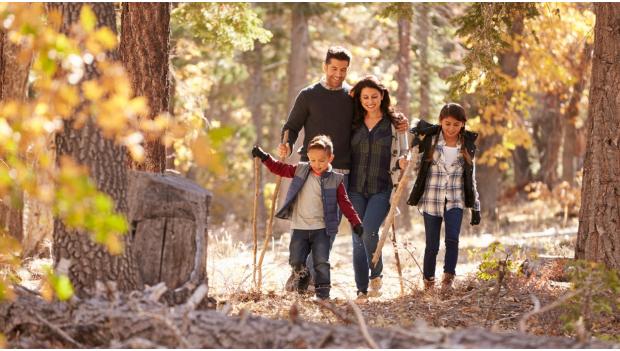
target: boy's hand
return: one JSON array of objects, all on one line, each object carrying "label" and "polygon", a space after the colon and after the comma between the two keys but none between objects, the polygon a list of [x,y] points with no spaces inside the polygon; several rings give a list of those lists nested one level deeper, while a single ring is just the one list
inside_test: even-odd
[{"label": "boy's hand", "polygon": [[353,228],[353,232],[360,237],[363,235],[364,229],[363,231],[363,226],[360,224],[358,224]]},{"label": "boy's hand", "polygon": [[480,224],[481,218],[481,216],[480,211],[476,211],[472,210],[471,213],[471,220],[470,225],[476,225]]},{"label": "boy's hand", "polygon": [[259,146],[255,145],[252,150],[252,155],[253,157],[257,157],[264,161],[269,157],[269,154],[264,152]]}]

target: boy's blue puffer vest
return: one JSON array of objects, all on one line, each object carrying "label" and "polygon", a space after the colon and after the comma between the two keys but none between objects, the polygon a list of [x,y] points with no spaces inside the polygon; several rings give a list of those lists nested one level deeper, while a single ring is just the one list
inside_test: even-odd
[{"label": "boy's blue puffer vest", "polygon": [[[337,191],[338,186],[344,181],[344,175],[333,171],[325,171],[321,176],[321,192],[326,230],[328,235],[333,235],[337,234],[339,222],[338,210]],[[305,162],[299,162],[296,168],[295,174],[290,185],[284,204],[281,209],[277,212],[276,217],[283,219],[290,219],[292,215],[293,204],[298,194],[304,185],[311,170],[309,163]]]}]

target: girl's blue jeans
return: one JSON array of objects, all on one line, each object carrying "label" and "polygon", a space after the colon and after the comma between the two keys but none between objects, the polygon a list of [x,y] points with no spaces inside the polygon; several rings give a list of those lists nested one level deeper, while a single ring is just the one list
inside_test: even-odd
[{"label": "girl's blue jeans", "polygon": [[458,247],[460,230],[463,216],[463,210],[459,208],[454,208],[447,211],[444,210],[444,218],[423,213],[426,238],[426,246],[424,256],[424,261],[423,268],[424,278],[428,280],[434,279],[436,266],[436,258],[439,250],[440,240],[440,232],[442,223],[445,219],[445,244],[446,250],[444,264],[444,272],[454,274],[458,258]]},{"label": "girl's blue jeans", "polygon": [[391,190],[370,195],[354,192],[349,192],[349,197],[356,211],[359,215],[364,229],[364,234],[360,237],[354,233],[352,235],[353,257],[353,265],[355,276],[355,280],[358,291],[366,293],[368,289],[369,279],[382,276],[383,263],[381,257],[375,266],[372,265],[372,257],[376,249],[379,238],[379,229],[389,211]]}]

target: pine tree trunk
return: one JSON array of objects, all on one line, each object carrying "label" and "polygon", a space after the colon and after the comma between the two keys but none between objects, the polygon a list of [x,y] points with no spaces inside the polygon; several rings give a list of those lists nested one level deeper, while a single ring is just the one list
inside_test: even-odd
[{"label": "pine tree trunk", "polygon": [[[26,89],[31,61],[30,57],[26,57],[26,61],[19,60],[20,47],[10,42],[7,37],[5,32],[0,27],[0,101],[14,100],[23,101],[26,97]],[[8,231],[9,234],[21,242],[24,236],[23,229],[23,217],[22,213],[23,205],[23,191],[15,189],[10,193],[5,195],[0,201],[0,227]]]},{"label": "pine tree trunk", "polygon": [[610,3],[596,3],[595,7],[596,21],[594,32],[595,37],[590,92],[590,102],[586,127],[588,136],[585,160],[578,234],[575,252],[575,258],[601,262],[611,268],[620,269],[620,134],[617,129],[620,124],[620,102],[618,91],[620,84],[620,7]]},{"label": "pine tree trunk", "polygon": [[[408,13],[407,15],[400,16],[397,23],[398,27],[399,48],[398,53],[398,69],[397,76],[398,88],[396,94],[398,105],[398,110],[404,114],[407,118],[411,119],[410,98],[409,85],[411,61],[410,57],[411,45],[411,18]],[[398,206],[402,214],[398,217],[399,226],[407,231],[411,229],[412,225],[411,221],[410,206],[407,205],[405,196],[403,196]],[[402,184],[399,186],[403,186],[407,189],[410,188],[410,184]]]},{"label": "pine tree trunk", "polygon": [[[484,184],[484,187],[479,190],[482,210],[484,211],[494,219],[497,219],[494,211],[497,207],[497,203],[500,193],[500,186],[502,174],[497,166],[477,165],[477,178],[478,184]],[[518,75],[518,66],[521,54],[517,51],[507,51],[499,55],[499,63],[502,73],[514,78]],[[501,135],[496,133],[479,139],[480,153],[484,152],[493,146],[501,142]],[[523,33],[524,25],[523,17],[514,18],[509,34],[513,37],[519,36]],[[513,92],[509,90],[503,95],[503,101],[504,107],[511,98]],[[497,122],[491,120],[491,125],[494,126]]]},{"label": "pine tree trunk", "polygon": [[[125,250],[123,254],[115,256],[110,255],[105,248],[92,242],[87,232],[67,228],[59,218],[54,220],[53,246],[54,261],[56,265],[63,258],[71,260],[69,276],[78,296],[85,296],[91,294],[96,281],[116,281],[119,289],[123,291],[135,290],[141,286],[132,252],[131,238],[128,234],[124,236]],[[56,135],[57,160],[66,155],[88,168],[90,177],[95,183],[98,189],[110,195],[115,203],[115,210],[127,216],[128,210],[126,195],[127,191],[127,153],[125,148],[115,144],[113,140],[105,138],[92,119],[88,119],[82,128],[78,129],[73,128],[73,120],[66,121],[62,132]],[[50,8],[59,10],[63,16],[61,31],[69,35],[70,26],[78,21],[82,3],[55,3],[46,5]],[[97,17],[98,26],[106,26],[116,33],[116,23],[113,3],[96,3],[91,5]],[[87,66],[83,80],[91,79],[97,76],[96,68],[91,65]],[[112,59],[119,59],[117,52],[109,52],[108,57]]]},{"label": "pine tree trunk", "polygon": [[573,90],[564,118],[564,134],[562,160],[562,180],[566,181],[573,184],[577,168],[575,160],[579,158],[578,150],[576,141],[578,137],[575,124],[579,114],[579,103],[582,97],[585,86],[587,82],[587,69],[590,65],[592,53],[592,45],[587,42],[584,46],[583,55],[579,64],[577,71],[575,72],[578,79],[573,86]]},{"label": "pine tree trunk", "polygon": [[[244,59],[248,68],[250,75],[249,89],[247,95],[247,104],[252,115],[252,119],[256,135],[256,144],[265,148],[263,141],[263,104],[265,96],[263,94],[264,89],[263,68],[263,44],[256,40],[253,51],[244,54]],[[259,185],[258,208],[258,229],[261,234],[264,231],[266,214],[263,189],[264,167],[259,167],[259,177],[261,181]]]},{"label": "pine tree trunk", "polygon": [[417,14],[418,30],[416,34],[416,38],[419,46],[419,58],[418,56],[420,67],[419,75],[420,83],[420,103],[419,116],[426,119],[430,118],[430,67],[428,63],[428,50],[431,25],[430,21],[428,4],[421,3],[416,5]]},{"label": "pine tree trunk", "polygon": [[[120,50],[120,56],[131,80],[133,91],[136,96],[147,96],[150,109],[149,119],[154,119],[158,114],[168,112],[169,100],[169,67],[170,3],[139,3],[123,2],[122,6]],[[165,146],[158,140],[148,140],[144,142],[145,156],[144,163],[131,162],[131,169],[154,172],[164,172],[166,165],[166,153]]]},{"label": "pine tree trunk", "polygon": [[548,189],[553,189],[558,181],[558,169],[562,134],[564,127],[563,117],[560,111],[560,97],[558,93],[554,92],[549,92],[543,97],[544,105],[544,112],[542,118],[542,139],[545,145],[544,150],[541,156],[541,165],[538,178],[547,185]]}]

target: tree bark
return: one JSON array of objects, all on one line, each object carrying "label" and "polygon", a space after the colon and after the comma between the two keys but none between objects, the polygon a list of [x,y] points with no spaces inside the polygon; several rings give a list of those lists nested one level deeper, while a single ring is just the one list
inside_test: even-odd
[{"label": "tree bark", "polygon": [[554,188],[558,181],[558,169],[561,143],[562,139],[562,134],[564,127],[563,117],[560,111],[560,97],[558,92],[547,92],[543,98],[544,110],[541,122],[542,122],[541,134],[543,134],[541,138],[545,144],[544,151],[541,156],[541,165],[538,178],[547,185],[550,190]]},{"label": "tree bark", "polygon": [[[27,94],[27,87],[28,75],[31,63],[31,57],[26,57],[25,61],[19,58],[20,52],[20,47],[10,42],[7,37],[5,31],[0,28],[0,102],[11,100],[24,101]],[[21,242],[24,236],[23,229],[23,192],[18,189],[13,189],[11,193],[7,194],[0,201],[0,226],[4,229],[12,236]]]},{"label": "tree bark", "polygon": [[564,118],[564,131],[562,161],[562,179],[574,185],[577,168],[575,160],[580,158],[577,140],[578,136],[575,124],[579,114],[579,104],[583,94],[583,91],[587,82],[587,69],[590,65],[592,54],[592,45],[586,42],[584,46],[582,57],[575,73],[577,80],[573,86],[573,90]]},{"label": "tree bark", "polygon": [[575,258],[601,262],[611,268],[620,269],[620,136],[617,129],[620,124],[620,100],[617,95],[620,84],[620,7],[610,3],[598,3],[594,5],[596,17],[594,48],[590,92],[590,102],[587,121],[585,127],[588,135],[585,160],[578,233],[575,251]]},{"label": "tree bark", "polygon": [[[494,219],[497,219],[494,211],[497,207],[497,203],[500,192],[500,186],[502,174],[497,166],[477,165],[477,178],[479,184],[484,184],[484,188],[480,192],[480,199],[482,210]],[[518,74],[518,66],[521,54],[519,51],[513,51],[509,50],[499,55],[499,64],[502,72],[514,79]],[[493,146],[501,142],[501,135],[494,133],[494,134],[482,137],[480,141],[480,153],[483,153]],[[509,31],[509,35],[513,38],[522,34],[524,27],[524,20],[522,16],[513,19],[512,26]],[[509,100],[510,101],[513,92],[509,90],[502,96],[504,108]],[[491,126],[496,126],[498,122],[490,121]]]},{"label": "tree bark", "polygon": [[[116,281],[122,291],[135,290],[141,286],[132,252],[131,239],[128,234],[123,237],[125,249],[123,254],[115,256],[110,255],[105,248],[92,242],[87,232],[68,228],[60,219],[56,218],[54,222],[53,245],[54,261],[56,265],[63,258],[71,260],[69,276],[78,296],[85,296],[91,293],[96,281]],[[127,191],[127,152],[125,148],[115,144],[113,140],[106,138],[90,117],[81,129],[73,128],[73,119],[66,120],[62,131],[56,135],[57,155],[58,160],[67,155],[80,164],[87,167],[91,178],[99,190],[111,196],[115,203],[115,210],[126,216],[128,211],[126,195]],[[61,32],[70,35],[70,26],[78,21],[82,4],[78,3],[49,3],[48,8],[59,10],[63,17]],[[113,3],[95,3],[90,5],[97,17],[97,26],[108,26],[112,31],[116,32],[116,22]],[[88,65],[83,79],[87,80],[98,76],[96,67]],[[113,60],[118,58],[117,52],[109,52],[108,57]]]},{"label": "tree bark", "polygon": [[[169,65],[170,3],[140,3],[122,2],[122,9],[120,52],[121,59],[130,78],[134,95],[147,97],[150,110],[147,118],[152,119],[161,113],[167,112],[169,104]],[[144,144],[145,154],[145,159],[143,163],[131,161],[131,168],[137,170],[163,173],[166,166],[166,153],[165,146],[158,140],[146,140]]]},{"label": "tree bark", "polygon": [[[404,114],[406,118],[410,119],[411,117],[409,84],[411,61],[410,57],[411,45],[411,17],[407,11],[404,15],[399,16],[397,23],[398,27],[399,50],[398,51],[398,68],[397,77],[398,86],[396,94],[398,105],[398,110]],[[406,197],[403,197],[397,207],[401,210],[401,215],[399,219],[399,227],[403,228],[408,231],[412,228],[410,209],[406,202]],[[409,188],[409,184],[400,184],[406,188]]]}]

